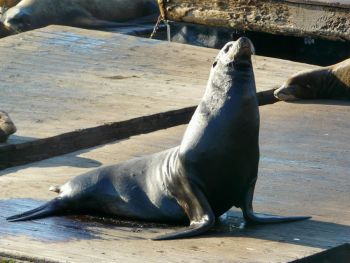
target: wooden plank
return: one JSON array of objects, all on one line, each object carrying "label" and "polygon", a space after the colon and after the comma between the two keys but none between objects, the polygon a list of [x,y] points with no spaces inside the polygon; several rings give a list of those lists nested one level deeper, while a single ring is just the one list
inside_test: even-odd
[{"label": "wooden plank", "polygon": [[[57,26],[44,28],[5,38],[0,43],[1,72],[0,101],[2,109],[10,113],[18,129],[16,135],[10,137],[8,144],[0,145],[1,168],[22,164],[96,145],[115,139],[122,139],[134,134],[172,126],[187,122],[190,115],[203,93],[212,61],[218,51],[216,50],[104,32]],[[291,74],[302,69],[315,68],[315,66],[269,58],[256,56],[254,62],[260,102],[264,104],[269,103],[272,99],[271,89],[279,85]],[[133,126],[128,131],[120,126],[130,122]]]},{"label": "wooden plank", "polygon": [[143,135],[136,136],[110,144],[69,154],[24,166],[11,168],[0,172],[0,253],[16,257],[35,257],[56,262],[185,262],[288,262],[350,241],[350,183],[348,179],[350,158],[349,146],[350,106],[349,102],[319,101],[311,102],[287,103],[282,102],[261,107],[261,134],[260,138],[261,158],[258,183],[255,198],[255,210],[267,213],[285,215],[312,215],[312,220],[294,223],[240,228],[243,219],[237,209],[233,209],[222,218],[221,222],[205,235],[197,238],[162,242],[156,242],[148,240],[152,236],[172,230],[177,227],[111,220],[106,221],[88,218],[58,217],[23,223],[6,223],[4,217],[33,207],[56,195],[48,190],[49,185],[60,184],[77,175],[103,165],[107,165],[172,147],[178,144],[186,126],[180,126]]},{"label": "wooden plank", "polygon": [[286,2],[297,3],[310,4],[308,5],[321,6],[323,5],[328,6],[335,6],[341,8],[349,8],[350,6],[350,1],[348,0],[283,0]]},{"label": "wooden plank", "polygon": [[[44,28],[5,38],[0,42],[1,74],[0,78],[2,95],[0,99],[1,107],[10,113],[18,127],[17,136],[22,138],[13,137],[10,143],[16,140],[30,140],[34,138],[44,138],[79,129],[97,126],[106,123],[127,120],[133,118],[196,105],[202,96],[207,80],[211,64],[218,51],[214,49],[210,49],[97,31],[57,26]],[[256,56],[254,60],[258,90],[266,90],[283,82],[290,74],[303,69],[315,68],[315,66],[269,58]]]},{"label": "wooden plank", "polygon": [[166,19],[173,21],[183,22],[213,26],[219,26],[231,28],[237,30],[245,30],[301,37],[310,37],[346,41],[350,41],[350,22],[348,17],[350,6],[348,1],[310,1],[296,0],[289,1],[279,0],[281,1],[269,0],[265,1],[259,0],[246,1],[236,0],[219,1],[201,0],[182,0],[162,1],[164,8],[163,12]]}]

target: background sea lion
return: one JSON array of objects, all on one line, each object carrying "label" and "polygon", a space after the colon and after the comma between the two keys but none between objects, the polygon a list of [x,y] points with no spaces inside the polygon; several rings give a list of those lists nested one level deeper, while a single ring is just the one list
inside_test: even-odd
[{"label": "background sea lion", "polygon": [[134,20],[143,17],[149,17],[150,21],[157,18],[158,10],[156,0],[88,0],[34,0],[22,0],[15,6],[7,10],[2,16],[1,20],[8,35],[46,26],[51,24],[64,25],[86,28],[103,28],[110,27],[127,26],[132,24],[120,23],[130,20]]},{"label": "background sea lion", "polygon": [[14,6],[20,2],[22,0],[0,0],[0,14],[1,14],[9,8],[13,7]]},{"label": "background sea lion", "polygon": [[337,64],[313,70],[302,71],[297,73],[292,76],[278,89],[274,93],[275,97],[281,100],[287,101],[299,99],[350,99],[350,58]]},{"label": "background sea lion", "polygon": [[302,220],[309,217],[298,217],[258,216],[253,213],[252,204],[254,188],[257,177],[259,157],[259,113],[254,76],[251,59],[253,47],[249,39],[241,38],[235,42],[229,42],[219,53],[212,67],[205,94],[195,112],[186,130],[180,146],[162,152],[95,170],[74,178],[62,186],[51,187],[52,191],[59,193],[58,197],[33,210],[6,219],[10,221],[20,221],[56,215],[76,213],[99,213],[117,216],[152,221],[181,222],[190,221],[190,227],[159,237],[155,239],[170,239],[187,237],[203,233],[215,223],[215,219],[233,206],[240,207],[246,220],[252,223],[266,223]]},{"label": "background sea lion", "polygon": [[3,112],[5,111],[0,111],[0,143],[5,142],[11,134],[15,133],[17,129],[13,122],[10,118],[8,114],[9,113]]}]

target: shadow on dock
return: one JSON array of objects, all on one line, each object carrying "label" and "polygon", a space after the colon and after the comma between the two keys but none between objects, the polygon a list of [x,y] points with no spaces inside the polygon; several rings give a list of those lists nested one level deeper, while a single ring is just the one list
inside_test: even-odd
[{"label": "shadow on dock", "polygon": [[[44,202],[30,199],[10,199],[10,200],[0,200],[0,209],[2,213],[0,216],[0,237],[9,236],[22,236],[44,242],[63,242],[77,240],[104,239],[147,239],[149,234],[156,235],[160,232],[171,231],[178,226],[173,225],[149,223],[89,216],[59,217],[54,217],[26,222],[10,223],[5,220],[6,217],[33,208],[42,204]],[[350,230],[350,226],[312,220],[290,223],[244,227],[243,219],[240,212],[236,211],[230,211],[219,220],[219,222],[205,235],[193,238],[249,238],[273,241],[325,249],[344,243],[349,242]]]}]

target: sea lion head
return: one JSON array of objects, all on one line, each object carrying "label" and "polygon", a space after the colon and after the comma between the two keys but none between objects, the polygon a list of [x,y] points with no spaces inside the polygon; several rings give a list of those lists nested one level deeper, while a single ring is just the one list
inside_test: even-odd
[{"label": "sea lion head", "polygon": [[17,130],[14,124],[7,113],[3,111],[0,111],[0,142],[5,142],[9,135],[10,135],[16,132]]},{"label": "sea lion head", "polygon": [[26,31],[31,28],[31,17],[27,11],[26,10],[26,9],[15,6],[7,10],[2,16],[1,20],[3,24],[3,26],[9,33],[7,34],[12,34],[21,32]]},{"label": "sea lion head", "polygon": [[251,67],[251,55],[255,53],[255,51],[254,47],[252,43],[249,39],[245,37],[241,37],[236,41],[232,41],[227,43],[220,51],[218,55],[215,60],[213,67],[215,67],[218,62],[224,66],[239,66],[250,65]]},{"label": "sea lion head", "polygon": [[[249,89],[245,89],[246,85],[240,85],[240,83],[247,83],[244,79],[249,79],[254,82],[254,75],[251,57],[255,51],[252,43],[247,37],[242,37],[235,41],[228,42],[220,51],[215,59],[211,69],[207,91],[216,93],[216,95],[221,94],[220,96],[223,100],[227,95],[224,95],[231,90],[233,92],[233,88],[234,86],[237,93],[248,95],[256,94],[255,85],[248,85]],[[241,90],[241,92],[237,91]]]},{"label": "sea lion head", "polygon": [[314,85],[311,80],[311,78],[307,76],[308,71],[304,73],[298,73],[289,78],[281,87],[274,91],[274,95],[277,99],[285,101],[291,101],[299,99],[311,99],[315,97]]}]

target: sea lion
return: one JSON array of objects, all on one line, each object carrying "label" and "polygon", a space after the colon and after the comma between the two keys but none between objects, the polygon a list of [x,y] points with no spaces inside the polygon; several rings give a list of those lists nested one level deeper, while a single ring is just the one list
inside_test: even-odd
[{"label": "sea lion", "polygon": [[9,113],[3,112],[5,111],[0,111],[0,143],[2,143],[6,141],[10,135],[16,132],[17,131],[16,127],[13,122],[10,118],[8,114]]},{"label": "sea lion", "polygon": [[[8,35],[38,28],[53,24],[87,28],[98,28],[115,27],[136,25],[124,22],[130,20],[135,20],[142,17],[148,17],[150,21],[156,19],[158,12],[158,8],[156,0],[110,0],[106,1],[102,0],[59,0],[22,0],[15,6],[7,10],[2,16],[1,21],[5,30]],[[142,19],[143,22],[148,20]],[[2,32],[3,36],[6,33]]]},{"label": "sea lion", "polygon": [[28,220],[57,215],[77,213],[99,213],[117,216],[151,221],[182,222],[189,221],[189,227],[155,238],[155,240],[182,238],[197,235],[206,231],[214,224],[216,219],[233,206],[240,207],[246,220],[251,223],[266,223],[302,220],[310,217],[299,217],[259,216],[253,213],[252,203],[254,189],[257,178],[259,155],[258,137],[259,133],[259,113],[254,76],[251,59],[254,47],[248,38],[241,38],[235,42],[228,42],[219,53],[213,64],[205,93],[186,130],[180,146],[158,153],[92,171],[74,178],[62,186],[51,187],[51,190],[59,193],[58,197],[33,210],[6,219],[10,221]]},{"label": "sea lion", "polygon": [[350,99],[350,58],[337,64],[312,70],[302,71],[293,75],[278,89],[274,93],[275,97],[281,100],[287,101],[301,99]]},{"label": "sea lion", "polygon": [[4,13],[6,10],[18,4],[21,0],[0,0],[0,14]]}]

